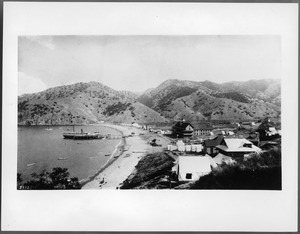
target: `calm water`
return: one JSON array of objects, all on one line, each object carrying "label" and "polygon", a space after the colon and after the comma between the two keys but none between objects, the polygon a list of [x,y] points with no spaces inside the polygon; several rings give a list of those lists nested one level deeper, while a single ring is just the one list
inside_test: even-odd
[{"label": "calm water", "polygon": [[[104,156],[113,152],[120,139],[108,140],[110,139],[90,140],[71,140],[63,139],[63,133],[68,129],[72,130],[72,127],[68,126],[50,126],[52,130],[48,131],[46,130],[47,126],[18,126],[18,173],[21,173],[24,181],[28,180],[32,172],[40,172],[44,170],[50,171],[54,167],[67,167],[71,177],[76,176],[81,180],[93,175],[108,161],[109,156]],[[102,126],[76,126],[75,129],[78,133],[82,129],[87,132],[93,132],[98,131],[104,135],[110,134],[115,135],[121,135],[120,132],[113,129]],[[58,160],[58,158],[67,158],[64,160]],[[31,166],[27,165],[35,163],[35,164]]]}]

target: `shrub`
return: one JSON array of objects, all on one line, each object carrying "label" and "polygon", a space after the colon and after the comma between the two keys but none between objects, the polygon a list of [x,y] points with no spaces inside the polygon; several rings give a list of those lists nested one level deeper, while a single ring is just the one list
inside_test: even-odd
[{"label": "shrub", "polygon": [[248,158],[233,165],[221,165],[219,169],[215,171],[208,175],[204,176],[197,181],[191,187],[191,189],[261,189],[280,190],[282,186],[281,181],[281,149],[279,146],[278,148],[267,151],[260,154],[254,154]]},{"label": "shrub", "polygon": [[[162,153],[156,153],[152,154],[147,155],[139,161],[135,168],[136,168],[136,172],[133,177],[129,180],[128,179],[124,181],[123,186],[122,184],[121,189],[130,189],[135,188],[143,184],[143,183],[148,182],[153,179],[160,176],[164,176],[167,172],[167,175],[171,169],[173,165],[173,158],[172,158],[166,154]],[[149,187],[154,186],[155,188],[156,184],[157,183],[151,183],[153,184],[148,184]]]},{"label": "shrub", "polygon": [[281,167],[262,168],[257,170],[243,169],[238,166],[226,166],[221,172],[213,173],[203,177],[192,185],[191,189],[260,189],[281,190]]},{"label": "shrub", "polygon": [[17,189],[34,190],[39,190],[60,189],[80,189],[81,187],[78,178],[76,177],[69,178],[69,173],[67,168],[63,168],[58,167],[54,168],[53,168],[51,172],[42,171],[40,174],[34,173],[30,175],[33,177],[22,185],[22,180],[21,175],[22,174],[18,173],[17,178]]},{"label": "shrub", "polygon": [[131,105],[130,103],[123,103],[119,102],[117,103],[116,103],[112,105],[107,106],[105,110],[104,112],[103,110],[103,114],[106,115],[111,116],[115,114],[118,114],[123,111],[126,111],[129,106],[130,109]]}]

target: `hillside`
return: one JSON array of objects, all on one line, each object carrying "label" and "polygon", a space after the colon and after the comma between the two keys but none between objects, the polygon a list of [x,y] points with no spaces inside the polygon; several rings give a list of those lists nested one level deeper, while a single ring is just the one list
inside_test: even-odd
[{"label": "hillside", "polygon": [[167,118],[176,119],[178,120],[184,118],[190,121],[195,121],[207,119],[229,119],[236,120],[251,119],[268,117],[278,117],[280,114],[280,83],[275,80],[255,80],[244,82],[229,82],[221,84],[217,84],[209,81],[195,82],[193,81],[167,80],[156,88],[149,91],[140,96],[137,100],[147,106],[162,114]]},{"label": "hillside", "polygon": [[210,95],[206,94],[199,90],[191,95],[181,98],[172,101],[170,105],[162,112],[165,117],[176,119],[181,119],[183,118],[189,121],[195,121],[207,119],[210,120],[226,120],[230,119],[235,120],[251,119],[267,117],[277,117],[280,113],[280,108],[273,104],[257,101],[251,103],[247,103],[239,102],[225,98],[217,98]]},{"label": "hillside", "polygon": [[280,99],[281,91],[281,87],[280,80],[269,79],[265,79],[263,80],[252,80],[244,82],[235,82],[237,81],[223,83],[222,86],[224,92],[231,92],[236,91],[242,93],[251,97],[255,100],[259,100],[270,103],[281,106],[280,105],[281,103]]},{"label": "hillside", "polygon": [[77,83],[73,85],[62,86],[53,88],[34,94],[29,94],[23,95],[18,98],[18,123],[21,124],[61,125],[70,124],[85,124],[96,123],[100,121],[104,121],[130,123],[135,122],[141,123],[152,122],[166,122],[167,120],[158,113],[133,99],[135,98],[123,92],[119,92],[97,82],[90,82],[88,83]]},{"label": "hillside", "polygon": [[129,91],[116,91],[106,86],[96,82],[80,83],[52,88],[39,93],[22,95],[18,99],[18,124],[43,124],[47,125],[82,124],[98,123],[100,121],[106,121],[120,123],[130,123],[134,122],[143,123],[164,123],[184,118],[189,121],[212,120],[239,120],[272,117],[279,117],[281,113],[280,103],[281,95],[280,82],[276,80],[255,80],[244,82],[230,82],[219,84],[208,81],[195,82],[195,81],[178,80],[172,79],[164,82],[155,88],[149,89],[140,95]]},{"label": "hillside", "polygon": [[153,89],[151,89],[147,91],[137,98],[138,101],[151,108],[152,108],[157,111],[161,111],[171,103],[172,101],[182,97],[187,96],[198,90],[200,88],[203,90],[209,91],[210,90],[206,88],[202,86],[201,86],[199,82],[189,81],[178,80],[174,79],[170,79],[162,83],[157,87]]}]

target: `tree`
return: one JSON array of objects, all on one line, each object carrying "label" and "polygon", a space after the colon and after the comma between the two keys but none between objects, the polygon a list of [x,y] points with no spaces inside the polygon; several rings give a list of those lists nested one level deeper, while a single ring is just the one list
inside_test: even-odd
[{"label": "tree", "polygon": [[61,189],[80,189],[81,187],[78,178],[76,177],[69,178],[69,173],[67,168],[63,168],[58,167],[54,168],[53,168],[51,172],[42,171],[40,174],[34,173],[31,174],[32,178],[26,182],[22,185],[21,186],[22,178],[21,180],[21,175],[19,172],[17,177],[18,183],[18,189],[39,190]]}]

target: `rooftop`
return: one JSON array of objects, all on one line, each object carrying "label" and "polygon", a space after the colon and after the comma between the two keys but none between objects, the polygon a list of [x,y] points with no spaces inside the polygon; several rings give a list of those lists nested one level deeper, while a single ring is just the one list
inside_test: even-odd
[{"label": "rooftop", "polygon": [[[245,139],[233,138],[224,138],[225,145],[221,145],[215,146],[218,148],[224,151],[229,152],[257,152],[261,150],[261,149],[254,145],[249,141]],[[246,143],[249,146],[245,146]]]},{"label": "rooftop", "polygon": [[177,122],[174,127],[185,129],[186,127],[190,125],[194,128],[193,125],[189,124],[191,123],[185,122],[179,121],[181,122]]},{"label": "rooftop", "polygon": [[211,147],[215,146],[220,145],[222,141],[224,138],[223,136],[218,135],[218,136],[212,139],[205,140],[204,143],[206,147]]},{"label": "rooftop", "polygon": [[178,158],[179,170],[182,172],[192,173],[195,172],[210,172],[211,170],[211,162],[209,158],[210,157],[192,156],[179,156]]}]

